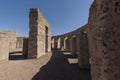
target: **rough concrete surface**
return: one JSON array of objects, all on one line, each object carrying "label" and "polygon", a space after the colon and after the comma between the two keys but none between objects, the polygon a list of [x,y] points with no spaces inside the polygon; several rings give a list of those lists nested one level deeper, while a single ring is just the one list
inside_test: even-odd
[{"label": "rough concrete surface", "polygon": [[9,44],[9,50],[17,49],[16,48],[16,32],[15,31],[5,30],[0,30],[0,34],[6,34],[4,35],[8,36]]},{"label": "rough concrete surface", "polygon": [[3,60],[8,60],[9,52],[9,42],[7,34],[4,34],[0,33],[0,61]]},{"label": "rough concrete surface", "polygon": [[29,25],[30,30],[29,34],[28,47],[28,57],[31,58],[38,58],[43,55],[47,52],[50,52],[51,50],[51,36],[50,27],[46,20],[45,19],[42,14],[39,10],[38,8],[31,8],[30,11],[30,16],[29,14],[30,19],[29,24],[30,22],[30,27]]},{"label": "rough concrete surface", "polygon": [[90,9],[89,26],[89,42],[89,46],[91,65],[91,70],[92,80],[120,80],[120,47],[120,0],[94,0],[94,2],[91,7]]}]

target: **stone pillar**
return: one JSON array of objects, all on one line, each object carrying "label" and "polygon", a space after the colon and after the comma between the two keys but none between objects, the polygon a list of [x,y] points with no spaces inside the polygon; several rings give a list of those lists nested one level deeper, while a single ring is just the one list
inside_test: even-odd
[{"label": "stone pillar", "polygon": [[70,37],[68,35],[68,51],[72,51],[70,49]]},{"label": "stone pillar", "polygon": [[61,47],[62,52],[64,49],[64,37],[61,37],[61,43],[60,41]]},{"label": "stone pillar", "polygon": [[66,51],[70,51],[70,41],[69,37],[67,37],[66,42]]},{"label": "stone pillar", "polygon": [[57,44],[59,45],[57,45],[58,47],[56,48],[60,49],[61,45],[61,38],[59,36],[58,40]]},{"label": "stone pillar", "polygon": [[25,38],[28,38],[26,37],[17,37],[16,46],[16,48],[23,48],[23,43]]},{"label": "stone pillar", "polygon": [[30,10],[30,16],[29,14],[30,20],[29,22],[30,26],[29,38],[28,47],[28,58],[38,58],[43,55],[47,52],[50,52],[51,50],[51,42],[50,27],[49,25],[43,16],[40,12],[38,8],[33,8],[31,9]]},{"label": "stone pillar", "polygon": [[81,33],[76,35],[77,41],[77,49],[78,63],[80,68],[89,68],[90,64],[89,63],[89,55],[88,42],[87,34],[82,32]]},{"label": "stone pillar", "polygon": [[91,70],[92,80],[120,80],[120,0],[94,0],[94,2],[91,7],[90,9],[89,24],[89,43],[91,62]]},{"label": "stone pillar", "polygon": [[9,41],[8,36],[7,36],[4,34],[0,34],[0,60],[8,60],[9,58]]},{"label": "stone pillar", "polygon": [[76,57],[77,49],[77,41],[76,43],[77,39],[76,41],[76,36],[73,36],[72,39],[72,55],[75,55]]},{"label": "stone pillar", "polygon": [[53,37],[52,39],[51,44],[52,49],[56,48],[54,46],[55,41]]},{"label": "stone pillar", "polygon": [[24,56],[28,56],[28,38],[24,38],[23,41],[23,54]]},{"label": "stone pillar", "polygon": [[9,39],[9,50],[12,51],[15,49],[16,49],[16,32],[14,31],[2,30],[0,30],[0,33],[7,35]]},{"label": "stone pillar", "polygon": [[[38,22],[39,24],[38,20],[38,16],[39,10],[37,9],[30,9],[30,16],[29,14],[30,19],[29,23],[30,27],[29,25],[30,29],[29,36],[28,49],[28,58],[37,58],[38,56],[38,45],[37,47],[38,43],[38,35],[37,37],[38,33]],[[43,44],[43,46],[44,46],[44,45]]]},{"label": "stone pillar", "polygon": [[69,50],[72,51],[72,36],[69,36],[70,48]]},{"label": "stone pillar", "polygon": [[16,49],[16,41],[17,43],[16,32],[14,31],[7,31],[8,36],[10,41],[9,42],[9,50],[11,50],[11,51],[15,49]]},{"label": "stone pillar", "polygon": [[67,37],[64,37],[63,41],[64,39],[64,50],[67,50]]},{"label": "stone pillar", "polygon": [[[46,45],[47,46],[47,52],[49,52],[50,53],[51,52],[51,30],[48,28],[48,32],[46,38],[48,38],[46,39],[47,40],[47,45]],[[48,26],[47,26],[48,27]]]},{"label": "stone pillar", "polygon": [[69,51],[70,43],[68,37],[65,37],[64,40],[64,49],[65,51]]},{"label": "stone pillar", "polygon": [[58,43],[58,39],[56,37],[54,40],[54,49],[57,49]]}]

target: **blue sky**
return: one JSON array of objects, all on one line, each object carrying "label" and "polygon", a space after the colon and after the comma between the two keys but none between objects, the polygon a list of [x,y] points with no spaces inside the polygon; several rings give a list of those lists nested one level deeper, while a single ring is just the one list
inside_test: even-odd
[{"label": "blue sky", "polygon": [[47,20],[51,27],[52,35],[64,34],[64,33],[72,31],[86,24],[88,20],[89,10],[91,3],[92,5],[93,0],[0,0],[0,29],[5,30],[11,30],[16,31],[18,36],[28,36],[29,32],[29,9],[32,8],[39,8],[40,10],[43,14]]}]

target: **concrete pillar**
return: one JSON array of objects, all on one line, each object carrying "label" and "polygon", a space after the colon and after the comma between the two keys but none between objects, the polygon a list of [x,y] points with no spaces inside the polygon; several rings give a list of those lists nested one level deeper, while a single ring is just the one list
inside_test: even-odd
[{"label": "concrete pillar", "polygon": [[28,56],[28,38],[24,38],[23,41],[23,54],[24,56]]},{"label": "concrete pillar", "polygon": [[46,47],[46,52],[51,52],[51,31],[49,26],[45,26],[46,28],[45,32],[46,34],[46,43],[45,41],[46,46],[45,49]]},{"label": "concrete pillar", "polygon": [[94,0],[94,2],[91,7],[90,9],[89,24],[89,43],[91,63],[91,72],[92,80],[120,80],[120,0]]},{"label": "concrete pillar", "polygon": [[54,44],[55,46],[54,42],[55,44],[54,39],[53,37],[52,39],[51,43],[52,41],[51,46],[53,50],[54,48]]},{"label": "concrete pillar", "polygon": [[70,42],[67,36],[66,38],[65,36],[64,41],[64,49],[65,51],[69,51],[70,47]]},{"label": "concrete pillar", "polygon": [[89,55],[88,42],[87,34],[83,32],[81,32],[81,33],[76,35],[77,41],[77,49],[78,63],[80,68],[89,68],[90,67],[89,60]]},{"label": "concrete pillar", "polygon": [[64,40],[64,50],[67,50],[67,37],[65,37]]},{"label": "concrete pillar", "polygon": [[16,32],[14,31],[6,31],[7,33],[8,38],[9,36],[9,50],[11,51],[15,49],[16,49],[16,43],[17,41],[16,36]]},{"label": "concrete pillar", "polygon": [[58,43],[57,47],[58,46],[57,48],[60,49],[61,45],[61,38],[59,36],[57,44]]},{"label": "concrete pillar", "polygon": [[56,37],[54,40],[54,49],[57,49],[58,43],[58,39]]},{"label": "concrete pillar", "polygon": [[69,36],[70,48],[69,50],[72,51],[72,36]]},{"label": "concrete pillar", "polygon": [[72,55],[78,55],[76,54],[77,52],[77,41],[76,36],[73,36],[72,39]]},{"label": "concrete pillar", "polygon": [[0,60],[8,60],[9,58],[9,41],[8,36],[4,34],[0,34]]},{"label": "concrete pillar", "polygon": [[64,48],[64,39],[65,38],[61,37],[61,44],[60,42],[61,46],[61,49],[63,52]]},{"label": "concrete pillar", "polygon": [[30,26],[29,38],[28,47],[28,58],[38,58],[46,53],[46,51],[51,51],[51,42],[50,31],[50,27],[49,25],[43,16],[40,12],[38,8],[33,8],[31,9],[30,10],[30,16],[29,14],[30,20],[29,22]]},{"label": "concrete pillar", "polygon": [[24,38],[27,38],[25,37],[17,37],[16,45],[18,45],[15,47],[19,48],[23,48],[23,42]]},{"label": "concrete pillar", "polygon": [[65,41],[66,43],[66,51],[70,51],[70,41],[68,36]]}]

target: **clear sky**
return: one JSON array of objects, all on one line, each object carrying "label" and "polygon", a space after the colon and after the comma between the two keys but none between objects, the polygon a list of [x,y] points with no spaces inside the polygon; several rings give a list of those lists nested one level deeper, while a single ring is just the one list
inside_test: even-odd
[{"label": "clear sky", "polygon": [[52,31],[52,35],[64,34],[64,33],[72,31],[86,24],[88,20],[89,10],[91,3],[92,5],[93,0],[0,0],[0,29],[5,30],[11,30],[16,31],[18,36],[28,36],[29,32],[29,9],[32,8],[39,8],[41,12],[42,12],[44,16],[47,20],[51,27]]}]

